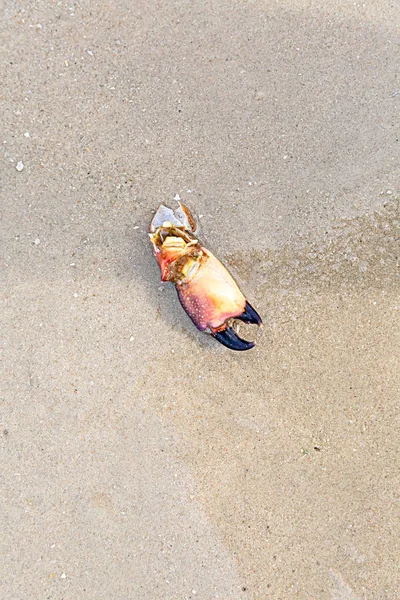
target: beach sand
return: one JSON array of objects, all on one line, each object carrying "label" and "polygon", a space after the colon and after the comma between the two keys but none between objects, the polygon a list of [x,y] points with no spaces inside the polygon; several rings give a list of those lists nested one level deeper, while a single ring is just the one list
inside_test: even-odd
[{"label": "beach sand", "polygon": [[[357,3],[341,0],[276,2],[271,0],[65,2],[1,0],[1,304],[2,371],[0,425],[1,447],[1,527],[0,596],[12,600],[254,600],[398,600],[400,594],[399,423],[399,211],[400,5],[385,0]],[[180,306],[173,285],[162,285],[147,236],[148,225],[160,201],[172,206],[177,195],[198,215],[203,243],[225,263],[265,322],[254,350],[235,354],[196,330]]]}]

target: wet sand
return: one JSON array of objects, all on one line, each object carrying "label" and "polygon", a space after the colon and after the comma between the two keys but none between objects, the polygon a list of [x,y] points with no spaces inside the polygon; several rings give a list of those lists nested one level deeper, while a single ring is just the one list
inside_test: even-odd
[{"label": "wet sand", "polygon": [[[26,3],[0,2],[2,39],[1,236],[2,261],[1,508],[0,594],[6,598],[166,600],[201,599],[398,600],[400,587],[399,440],[399,202],[398,83],[400,9],[387,2],[356,3],[296,1],[284,7],[274,2],[202,2]],[[172,203],[176,193],[199,215],[204,242],[230,269],[265,321],[254,350],[235,354],[198,332],[182,310],[172,286],[162,285],[147,237],[147,226],[159,202]]]}]

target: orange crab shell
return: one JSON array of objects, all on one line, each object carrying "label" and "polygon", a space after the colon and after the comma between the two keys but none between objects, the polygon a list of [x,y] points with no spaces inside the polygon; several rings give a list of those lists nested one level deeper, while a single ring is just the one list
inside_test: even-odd
[{"label": "orange crab shell", "polygon": [[178,249],[175,251],[171,251],[166,252],[163,248],[154,247],[154,255],[160,269],[161,281],[172,281],[169,267],[177,260],[181,257],[182,251]]},{"label": "orange crab shell", "polygon": [[215,332],[225,328],[227,321],[243,313],[246,303],[246,299],[230,274],[218,259],[208,250],[201,248],[204,258],[201,265],[193,275],[177,285],[178,297],[183,307],[197,328],[202,331],[208,330]]}]

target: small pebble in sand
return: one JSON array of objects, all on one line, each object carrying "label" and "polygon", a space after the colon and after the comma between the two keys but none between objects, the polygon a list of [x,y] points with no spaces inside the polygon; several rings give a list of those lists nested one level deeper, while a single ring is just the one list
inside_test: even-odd
[{"label": "small pebble in sand", "polygon": [[179,199],[181,199],[179,194],[177,194],[174,196],[174,200],[179,201],[181,200]]},{"label": "small pebble in sand", "polygon": [[35,246],[36,245],[39,245],[41,242],[42,241],[38,238],[37,237],[34,241]]},{"label": "small pebble in sand", "polygon": [[67,577],[65,573],[62,573],[60,577],[60,578],[65,579],[67,578],[65,577]]},{"label": "small pebble in sand", "polygon": [[19,172],[20,172],[24,169],[24,165],[22,161],[19,161],[16,166],[16,170]]},{"label": "small pebble in sand", "polygon": [[26,138],[30,138],[29,130],[28,132],[27,130],[24,134],[24,135]]}]

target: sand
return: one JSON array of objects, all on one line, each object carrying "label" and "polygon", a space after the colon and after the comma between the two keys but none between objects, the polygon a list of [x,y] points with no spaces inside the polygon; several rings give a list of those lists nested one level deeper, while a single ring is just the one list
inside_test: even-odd
[{"label": "sand", "polygon": [[[385,0],[357,3],[342,0],[275,2],[271,0],[65,2],[1,1],[1,377],[0,596],[11,600],[247,600],[396,600],[400,597],[399,420],[399,209],[400,5]],[[265,321],[254,350],[235,354],[196,330],[179,305],[173,286],[162,285],[146,234],[149,222],[160,201],[172,205],[177,194],[198,215],[204,242],[226,264]]]}]

